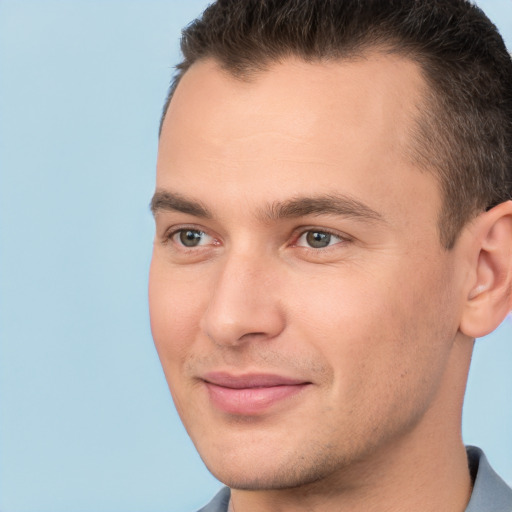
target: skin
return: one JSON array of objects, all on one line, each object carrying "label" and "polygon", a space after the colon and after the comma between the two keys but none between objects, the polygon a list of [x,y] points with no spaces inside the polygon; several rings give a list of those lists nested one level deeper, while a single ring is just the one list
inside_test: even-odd
[{"label": "skin", "polygon": [[[460,432],[461,409],[474,336],[482,324],[468,313],[468,297],[478,284],[480,294],[494,274],[478,272],[481,247],[495,214],[468,224],[452,251],[441,248],[437,223],[442,200],[433,174],[415,169],[408,155],[415,118],[418,114],[425,85],[416,64],[399,57],[375,54],[357,61],[310,63],[289,59],[247,81],[236,80],[209,60],[194,64],[179,84],[163,125],[157,165],[156,230],[149,291],[152,332],[169,387],[183,423],[210,472],[232,488],[232,505],[235,510],[366,510],[464,511],[472,488]],[[212,371],[231,375],[274,374],[308,383],[290,396],[250,413],[225,412],[212,399],[204,378]],[[327,247],[310,247],[312,233],[331,234]],[[185,248],[181,235],[189,229],[200,245]],[[290,209],[289,202],[312,197],[316,210],[308,211],[303,200]]]}]

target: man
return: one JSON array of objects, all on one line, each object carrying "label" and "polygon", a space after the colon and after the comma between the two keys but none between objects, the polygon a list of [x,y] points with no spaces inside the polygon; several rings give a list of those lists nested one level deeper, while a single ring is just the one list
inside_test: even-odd
[{"label": "man", "polygon": [[214,511],[512,511],[512,494],[477,449],[465,450],[460,428],[463,397],[474,340],[494,330],[509,312],[512,280],[512,63],[498,32],[480,10],[464,0],[219,0],[183,32],[183,58],[164,110],[160,136],[156,191],[151,204],[157,225],[150,279],[150,311],[154,339],[179,415],[208,469],[227,486],[203,511]]}]

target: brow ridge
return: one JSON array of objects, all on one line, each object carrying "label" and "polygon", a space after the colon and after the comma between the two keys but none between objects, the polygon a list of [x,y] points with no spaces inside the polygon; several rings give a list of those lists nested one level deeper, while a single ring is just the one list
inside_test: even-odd
[{"label": "brow ridge", "polygon": [[[344,194],[329,194],[316,196],[301,196],[283,201],[276,201],[270,204],[259,212],[258,216],[266,221],[272,221],[289,218],[295,218],[313,215],[329,214],[370,221],[384,221],[382,215],[357,199]],[[188,198],[178,193],[157,189],[150,203],[150,208],[154,216],[161,211],[175,211],[203,218],[211,219],[213,216],[209,209],[200,202]]]},{"label": "brow ridge", "polygon": [[263,211],[263,216],[268,220],[274,220],[286,218],[293,218],[311,215],[331,214],[371,221],[384,221],[382,215],[365,204],[358,200],[350,196],[337,194],[329,194],[320,196],[306,197],[298,197],[282,202],[273,202],[268,208]]},{"label": "brow ridge", "polygon": [[178,193],[160,190],[157,189],[151,200],[150,209],[154,216],[161,211],[174,211],[208,219],[212,218],[212,214],[204,205],[197,201],[189,199]]}]

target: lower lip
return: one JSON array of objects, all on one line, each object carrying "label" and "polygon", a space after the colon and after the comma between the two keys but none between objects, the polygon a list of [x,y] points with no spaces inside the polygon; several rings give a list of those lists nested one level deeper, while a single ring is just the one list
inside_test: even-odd
[{"label": "lower lip", "polygon": [[215,406],[226,413],[238,415],[253,415],[264,412],[272,406],[301,392],[309,384],[285,385],[265,387],[235,389],[221,386],[206,382],[206,386],[211,400]]}]

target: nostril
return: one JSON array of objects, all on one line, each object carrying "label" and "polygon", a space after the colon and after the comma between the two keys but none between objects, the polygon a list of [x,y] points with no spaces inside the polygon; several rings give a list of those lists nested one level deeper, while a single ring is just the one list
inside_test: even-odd
[{"label": "nostril", "polygon": [[253,338],[257,338],[268,337],[268,334],[267,334],[263,332],[252,332],[254,333],[250,333],[244,334],[241,338],[240,336],[240,341],[243,341],[244,339]]}]

